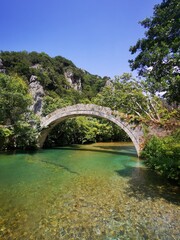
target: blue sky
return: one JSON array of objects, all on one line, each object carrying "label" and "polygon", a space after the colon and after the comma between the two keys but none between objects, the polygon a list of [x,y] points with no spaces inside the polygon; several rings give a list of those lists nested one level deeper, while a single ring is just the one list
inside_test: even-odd
[{"label": "blue sky", "polygon": [[124,72],[130,72],[128,60],[132,58],[128,48],[135,44],[139,38],[143,37],[145,30],[138,22],[153,15],[153,6],[162,2],[159,0],[5,0],[1,0],[0,8],[1,8],[0,20],[1,24],[0,37],[0,50],[16,51],[20,51],[24,50],[29,51],[45,52],[52,57],[59,55],[73,61],[76,66],[97,75],[114,77],[116,75],[120,75]]}]

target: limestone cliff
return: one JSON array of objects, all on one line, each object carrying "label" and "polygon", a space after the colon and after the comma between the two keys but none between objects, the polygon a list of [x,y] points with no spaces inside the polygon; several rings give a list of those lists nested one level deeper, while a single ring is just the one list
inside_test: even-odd
[{"label": "limestone cliff", "polygon": [[2,59],[0,59],[0,73],[5,73],[5,68],[3,64]]},{"label": "limestone cliff", "polygon": [[30,110],[31,110],[36,114],[40,116],[41,116],[43,107],[43,98],[45,94],[44,91],[43,87],[41,85],[37,79],[37,76],[32,75],[30,79],[29,86],[29,91],[33,99],[33,103],[30,108]]},{"label": "limestone cliff", "polygon": [[69,69],[65,71],[64,74],[67,81],[71,87],[75,90],[80,91],[82,90],[81,79],[80,77],[75,76],[75,75],[71,69]]}]

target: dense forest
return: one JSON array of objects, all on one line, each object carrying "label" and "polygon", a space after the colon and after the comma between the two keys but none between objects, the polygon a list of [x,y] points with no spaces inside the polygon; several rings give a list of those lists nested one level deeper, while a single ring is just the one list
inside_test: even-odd
[{"label": "dense forest", "polygon": [[[18,52],[0,51],[0,150],[4,150],[18,148],[23,149],[32,148],[36,148],[40,125],[40,116],[45,116],[49,113],[59,108],[79,103],[93,103],[99,105],[110,107],[111,109],[120,111],[126,117],[129,122],[137,122],[147,126],[150,124],[157,124],[173,129],[177,129],[179,118],[180,89],[179,48],[180,44],[179,33],[180,26],[179,19],[179,12],[180,8],[178,0],[166,0],[154,7],[154,14],[152,18],[148,18],[142,21],[141,25],[146,28],[145,37],[138,40],[136,44],[130,47],[130,52],[137,55],[135,58],[129,61],[132,70],[137,70],[139,75],[137,79],[133,77],[130,73],[125,73],[121,76],[115,76],[113,80],[106,76],[104,77],[93,75],[86,71],[75,66],[73,62],[60,56],[50,57],[46,53],[28,52],[24,51]],[[47,138],[45,145],[46,147],[79,143],[84,144],[99,141],[129,141],[128,136],[114,124],[106,120],[89,117],[76,117],[78,118],[69,119],[56,126]],[[172,135],[164,139],[159,139],[155,137],[151,139],[147,139],[147,144],[142,155],[148,159],[148,165],[170,178],[177,179],[179,176],[179,149],[180,133],[176,130]],[[36,91],[38,88],[38,95],[34,94],[32,86],[36,86]],[[164,166],[164,159],[168,159]]]}]

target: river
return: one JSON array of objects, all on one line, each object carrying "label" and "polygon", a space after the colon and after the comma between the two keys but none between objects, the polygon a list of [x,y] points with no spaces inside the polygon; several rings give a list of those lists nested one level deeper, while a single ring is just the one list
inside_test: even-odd
[{"label": "river", "polygon": [[39,150],[36,152],[20,152],[0,154],[0,240],[28,240],[33,239],[42,240],[68,240],[72,239],[89,240],[109,240],[148,239],[155,240],[159,239],[168,240],[179,239],[180,233],[179,229],[180,223],[179,190],[177,186],[169,183],[145,167],[143,161],[138,159],[136,153],[135,149],[131,143],[98,143],[87,145],[78,145],[53,149]]}]

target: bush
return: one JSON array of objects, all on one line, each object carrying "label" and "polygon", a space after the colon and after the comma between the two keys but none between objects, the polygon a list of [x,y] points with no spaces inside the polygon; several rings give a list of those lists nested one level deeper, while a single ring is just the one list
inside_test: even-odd
[{"label": "bush", "polygon": [[180,141],[179,139],[180,131],[179,131],[174,134],[174,135],[162,138],[159,138],[154,136],[149,140],[144,149],[141,156],[146,159],[146,163],[150,168],[154,169],[159,173],[169,179],[173,179],[174,180],[179,181],[180,173]]}]

